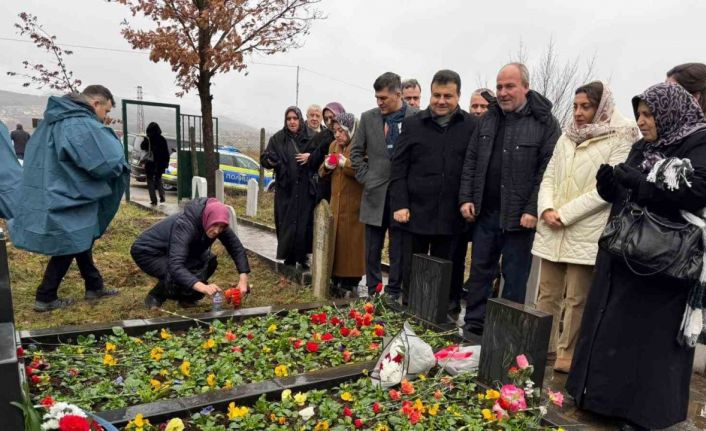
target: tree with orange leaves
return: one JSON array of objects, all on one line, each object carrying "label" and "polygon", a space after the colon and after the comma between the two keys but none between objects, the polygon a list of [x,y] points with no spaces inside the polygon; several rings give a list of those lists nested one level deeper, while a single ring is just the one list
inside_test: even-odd
[{"label": "tree with orange leaves", "polygon": [[156,28],[147,30],[131,28],[128,24],[121,33],[134,49],[149,49],[151,61],[167,61],[176,75],[176,83],[181,88],[178,97],[194,89],[198,91],[201,105],[202,121],[202,136],[205,155],[205,165],[209,196],[215,196],[215,184],[214,177],[216,166],[214,147],[211,82],[215,74],[232,71],[241,71],[247,67],[246,56],[254,53],[273,54],[301,46],[297,37],[308,34],[313,20],[325,18],[313,6],[321,0],[115,0],[130,7],[133,16],[140,14],[156,23]]}]

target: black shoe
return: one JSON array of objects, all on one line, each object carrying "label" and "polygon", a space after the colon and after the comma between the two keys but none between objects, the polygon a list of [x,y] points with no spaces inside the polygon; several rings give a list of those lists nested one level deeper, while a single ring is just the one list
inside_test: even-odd
[{"label": "black shoe", "polygon": [[104,288],[97,290],[86,290],[84,297],[87,300],[94,300],[99,299],[104,297],[118,295],[119,291],[115,289],[109,289]]},{"label": "black shoe", "polygon": [[464,333],[467,333],[472,334],[476,336],[482,337],[483,333],[483,328],[480,328],[466,324],[463,328]]},{"label": "black shoe", "polygon": [[155,201],[151,201],[150,205],[152,206],[156,206],[158,203]]},{"label": "black shoe", "polygon": [[38,312],[45,312],[67,307],[73,304],[76,301],[69,299],[57,299],[50,302],[45,302],[36,300],[33,309]]},{"label": "black shoe", "polygon": [[618,424],[619,426],[619,430],[622,431],[649,431],[649,428],[646,428],[630,422],[628,421],[623,421]]},{"label": "black shoe", "polygon": [[147,308],[151,310],[156,310],[160,308],[164,301],[161,301],[157,298],[150,294],[148,294],[145,298],[144,302]]},{"label": "black shoe", "polygon": [[160,204],[161,203],[164,203],[165,201],[165,197],[163,196],[162,195],[159,199]]}]

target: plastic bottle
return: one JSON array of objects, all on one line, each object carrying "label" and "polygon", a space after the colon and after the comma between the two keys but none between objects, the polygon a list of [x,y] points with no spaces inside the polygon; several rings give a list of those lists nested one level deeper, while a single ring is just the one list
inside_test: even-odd
[{"label": "plastic bottle", "polygon": [[219,311],[221,310],[221,306],[223,302],[223,298],[222,293],[218,292],[213,295],[212,300],[212,311]]}]

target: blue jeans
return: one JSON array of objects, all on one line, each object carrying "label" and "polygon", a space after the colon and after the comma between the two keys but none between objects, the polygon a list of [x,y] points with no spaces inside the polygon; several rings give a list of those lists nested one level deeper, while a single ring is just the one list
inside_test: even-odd
[{"label": "blue jeans", "polygon": [[492,290],[492,284],[498,272],[500,258],[502,255],[502,267],[501,271],[504,281],[502,297],[515,302],[524,303],[532,259],[531,251],[535,230],[507,231],[500,229],[500,211],[491,211],[480,215],[474,226],[470,276],[467,282],[468,292],[465,319],[466,328],[478,332],[483,330],[487,302]]}]

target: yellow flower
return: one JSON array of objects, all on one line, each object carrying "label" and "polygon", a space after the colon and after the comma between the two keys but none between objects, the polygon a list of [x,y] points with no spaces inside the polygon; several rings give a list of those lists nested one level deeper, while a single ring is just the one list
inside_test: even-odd
[{"label": "yellow flower", "polygon": [[267,328],[267,332],[269,333],[273,333],[277,331],[277,326],[276,324],[272,324]]},{"label": "yellow flower", "polygon": [[287,419],[285,419],[287,418],[283,416],[278,418],[278,422],[281,426],[282,425],[286,424]]},{"label": "yellow flower", "polygon": [[500,396],[500,392],[496,390],[491,389],[487,389],[486,392],[485,397],[489,400],[494,400],[499,398]]},{"label": "yellow flower", "polygon": [[142,414],[137,414],[135,417],[133,422],[136,427],[141,428],[146,426],[150,424],[149,420],[145,419],[144,419]]},{"label": "yellow flower", "polygon": [[166,329],[162,328],[160,332],[160,336],[163,340],[167,340],[171,338],[172,338],[172,336]]},{"label": "yellow flower", "polygon": [[421,413],[423,414],[426,410],[425,406],[424,405],[420,399],[417,399],[414,404],[415,409]]},{"label": "yellow flower", "polygon": [[159,370],[161,371],[159,372],[160,376],[167,376],[169,373],[169,371],[165,369],[161,369],[163,370]]},{"label": "yellow flower", "polygon": [[242,417],[246,416],[249,412],[249,408],[248,408],[244,406],[240,407],[236,407],[234,402],[231,402],[228,406],[228,417],[230,420],[234,420],[236,418]]},{"label": "yellow flower", "polygon": [[183,422],[180,418],[173,418],[168,422],[164,431],[182,431],[186,428]]},{"label": "yellow flower", "polygon": [[433,405],[428,408],[428,414],[435,417],[438,412],[439,408],[440,407],[438,403]]},{"label": "yellow flower", "polygon": [[452,405],[453,406],[448,407],[447,410],[450,413],[455,417],[459,417],[462,416],[460,412],[458,411],[456,407]]},{"label": "yellow flower", "polygon": [[184,361],[180,366],[180,370],[183,375],[188,377],[189,375],[190,377],[190,362],[188,361]]},{"label": "yellow flower", "polygon": [[224,389],[231,389],[233,388],[233,384],[231,380],[229,379],[228,378],[223,386]]},{"label": "yellow flower", "polygon": [[485,395],[481,393],[480,392],[477,396],[479,401],[483,401],[485,399]]},{"label": "yellow flower", "polygon": [[212,388],[216,386],[216,378],[215,374],[211,373],[212,374],[209,374],[207,378],[207,382],[208,386]]},{"label": "yellow flower", "polygon": [[103,358],[103,364],[107,366],[113,366],[117,365],[117,360],[111,355],[106,353]]},{"label": "yellow flower", "polygon": [[278,377],[285,377],[289,375],[287,365],[283,364],[279,364],[281,365],[276,366],[274,372],[275,370],[275,375]]},{"label": "yellow flower", "polygon": [[298,392],[298,393],[294,395],[294,399],[295,403],[299,405],[299,406],[303,406],[305,403],[307,399],[307,394],[305,393]]},{"label": "yellow flower", "polygon": [[161,388],[162,384],[159,380],[153,379],[149,381],[155,391],[159,390]]},{"label": "yellow flower", "polygon": [[107,342],[105,346],[105,350],[107,354],[108,353],[115,352],[117,348],[118,347],[114,344],[110,342]]},{"label": "yellow flower", "polygon": [[420,380],[421,381],[425,381],[427,378],[425,374],[419,374],[418,377]]},{"label": "yellow flower", "polygon": [[159,347],[155,347],[150,351],[150,355],[153,361],[158,361],[162,358],[164,351],[165,350]]},{"label": "yellow flower", "polygon": [[292,399],[292,391],[289,389],[284,389],[286,390],[282,391],[281,398],[282,401],[284,401]]},{"label": "yellow flower", "polygon": [[136,337],[132,337],[132,341],[133,341],[137,344],[143,344],[143,341],[141,339]]},{"label": "yellow flower", "polygon": [[202,348],[205,349],[211,349],[215,347],[215,340],[212,338],[210,338],[202,344]]},{"label": "yellow flower", "polygon": [[387,425],[383,424],[378,424],[375,429],[375,431],[390,431],[389,427]]},{"label": "yellow flower", "polygon": [[349,402],[353,400],[353,397],[351,393],[346,391],[342,394],[341,395],[341,399],[345,401],[349,401]]},{"label": "yellow flower", "polygon": [[269,347],[265,346],[262,349],[262,351],[265,353],[270,353],[271,351],[271,349]]},{"label": "yellow flower", "polygon": [[492,421],[493,419],[493,415],[491,411],[491,410],[486,408],[481,411],[483,418],[487,421]]},{"label": "yellow flower", "polygon": [[317,421],[316,427],[315,425],[314,431],[322,431],[329,430],[329,422],[326,420],[318,422]]}]

